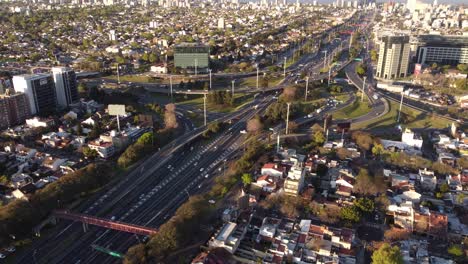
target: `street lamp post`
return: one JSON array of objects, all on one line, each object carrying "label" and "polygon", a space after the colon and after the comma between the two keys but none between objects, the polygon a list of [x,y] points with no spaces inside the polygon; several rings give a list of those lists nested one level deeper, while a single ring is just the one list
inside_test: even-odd
[{"label": "street lamp post", "polygon": [[325,51],[324,62],[324,69],[326,67],[327,53],[329,51],[325,50],[324,53]]},{"label": "street lamp post", "polygon": [[283,72],[284,79],[286,76],[286,66],[287,58],[285,55],[284,59]]},{"label": "street lamp post", "polygon": [[117,63],[117,72],[118,84],[120,84],[120,76],[119,67],[119,63]]},{"label": "street lamp post", "polygon": [[171,102],[173,102],[173,86],[172,79],[172,75],[170,75],[170,90]]},{"label": "street lamp post", "polygon": [[257,71],[256,80],[256,88],[259,89],[259,68],[257,63],[256,67]]},{"label": "street lamp post", "polygon": [[405,93],[401,92],[401,97],[399,109],[397,120],[397,122],[398,124],[400,119],[402,106],[404,95],[404,94]]},{"label": "street lamp post", "polygon": [[233,80],[231,81],[232,85],[232,98],[234,98],[234,86],[235,80]]},{"label": "street lamp post", "polygon": [[194,61],[195,67],[195,77],[197,77],[197,71],[198,63],[198,59],[195,58],[194,60],[196,61]]},{"label": "street lamp post", "polygon": [[209,71],[209,90],[212,90],[212,69],[207,70]]},{"label": "street lamp post", "polygon": [[204,104],[204,126],[208,125],[207,124],[207,118],[206,103],[206,98],[207,100],[206,96],[207,98],[206,93],[203,98]]},{"label": "street lamp post", "polygon": [[286,123],[286,127],[285,134],[289,134],[289,121],[290,105],[291,103],[288,102],[287,105],[287,110]]},{"label": "street lamp post", "polygon": [[365,89],[366,85],[365,87],[367,76],[364,76],[363,79],[363,85],[362,89],[361,102],[362,102],[364,98]]},{"label": "street lamp post", "polygon": [[307,101],[308,91],[309,77],[308,75],[306,78],[305,96],[305,101]]}]

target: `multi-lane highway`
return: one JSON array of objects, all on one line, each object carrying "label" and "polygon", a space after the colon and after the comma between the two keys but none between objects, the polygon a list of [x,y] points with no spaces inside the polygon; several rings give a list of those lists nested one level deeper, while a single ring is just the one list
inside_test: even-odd
[{"label": "multi-lane highway", "polygon": [[[218,166],[236,152],[243,142],[240,131],[244,129],[247,120],[251,118],[257,113],[264,111],[272,100],[272,96],[264,96],[257,99],[240,112],[225,119],[236,117],[241,118],[227,130],[213,139],[208,143],[194,143],[191,148],[170,147],[153,156],[137,168],[125,179],[118,185],[108,191],[98,199],[81,207],[81,212],[89,214],[141,225],[157,227],[161,224],[187,199],[190,194],[196,193],[203,183],[213,176]],[[21,259],[18,263],[31,263],[34,259],[39,263],[111,263],[116,261],[112,257],[92,250],[91,245],[95,244],[106,247],[116,251],[124,252],[133,244],[137,243],[140,238],[126,233],[108,230],[93,226],[88,233],[83,233],[80,223],[61,222],[58,227],[58,231],[50,235]],[[190,139],[198,131],[194,131],[180,140],[181,143]],[[71,239],[71,243],[64,248],[61,244]],[[61,247],[62,251],[58,252],[54,249]],[[259,105],[255,110],[251,104]]]},{"label": "multi-lane highway", "polygon": [[[145,226],[157,227],[166,221],[189,196],[198,192],[215,175],[218,168],[223,164],[224,160],[229,159],[238,152],[244,141],[244,135],[239,132],[246,127],[246,122],[256,114],[263,112],[273,100],[273,96],[264,94],[234,113],[221,117],[219,121],[226,121],[235,118],[239,119],[225,131],[216,136],[207,142],[198,142],[193,140],[202,133],[204,128],[193,129],[189,123],[185,124],[188,132],[133,168],[131,172],[114,186],[109,186],[106,191],[98,193],[73,211]],[[93,250],[91,245],[95,244],[119,252],[125,253],[130,246],[144,238],[125,233],[92,226],[87,233],[83,233],[81,224],[77,222],[61,221],[55,228],[41,239],[34,242],[31,248],[17,261],[20,263],[114,263],[119,261],[107,255]],[[324,52],[318,52],[316,56],[306,58],[310,61],[301,61],[291,66],[292,70],[287,76],[283,84],[273,89],[281,89],[288,83],[296,80],[299,72],[305,69],[314,79],[328,78],[328,74],[319,74],[320,65],[323,60]],[[323,47],[329,55],[335,50],[339,49],[340,45],[339,41],[332,41],[328,47]],[[346,47],[346,39],[342,46]],[[343,67],[348,63],[343,61]]]}]

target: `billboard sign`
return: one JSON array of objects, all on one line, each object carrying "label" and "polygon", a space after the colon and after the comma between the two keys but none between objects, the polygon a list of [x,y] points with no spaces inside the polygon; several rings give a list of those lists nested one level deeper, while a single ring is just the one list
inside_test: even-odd
[{"label": "billboard sign", "polygon": [[417,76],[421,74],[422,69],[422,65],[420,64],[415,64],[414,75]]},{"label": "billboard sign", "polygon": [[111,104],[110,105],[109,103],[108,108],[109,115],[117,116],[118,115],[124,115],[126,114],[125,109],[125,105]]}]

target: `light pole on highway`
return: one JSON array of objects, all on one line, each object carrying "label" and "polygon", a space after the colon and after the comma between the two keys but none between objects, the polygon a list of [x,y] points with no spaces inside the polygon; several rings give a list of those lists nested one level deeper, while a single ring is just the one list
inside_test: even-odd
[{"label": "light pole on highway", "polygon": [[196,58],[194,59],[195,69],[195,77],[197,77],[197,71],[198,63],[198,59]]},{"label": "light pole on highway", "polygon": [[291,103],[288,102],[287,105],[287,110],[286,123],[286,127],[285,134],[288,134],[289,130],[289,121],[290,105]]},{"label": "light pole on highway", "polygon": [[402,106],[404,95],[404,94],[405,93],[401,92],[401,97],[399,109],[397,120],[397,122],[398,124],[400,119]]},{"label": "light pole on highway", "polygon": [[305,95],[305,101],[307,101],[308,91],[309,80],[309,76],[306,76],[306,80]]},{"label": "light pole on highway", "polygon": [[256,76],[256,88],[259,89],[259,66],[260,65],[256,64],[257,75]]},{"label": "light pole on highway", "polygon": [[231,81],[232,85],[232,98],[234,98],[234,88],[235,80],[233,80]]},{"label": "light pole on highway", "polygon": [[204,126],[208,125],[207,124],[207,120],[206,105],[206,101],[207,97],[206,99],[207,95],[205,93],[203,98],[204,104]]},{"label": "light pole on highway", "polygon": [[120,84],[120,76],[119,67],[119,63],[117,63],[117,72],[118,84]]},{"label": "light pole on highway", "polygon": [[212,69],[207,70],[209,71],[209,90],[212,90]]},{"label": "light pole on highway", "polygon": [[365,87],[367,76],[364,76],[363,79],[363,85],[362,89],[361,102],[364,100]]},{"label": "light pole on highway", "polygon": [[341,63],[334,62],[336,63],[334,63],[329,67],[328,76],[328,87],[330,86],[331,78],[331,71],[333,67],[340,64]]},{"label": "light pole on highway", "polygon": [[188,199],[190,199],[190,195],[187,189],[183,190],[185,191],[188,197]]},{"label": "light pole on highway", "polygon": [[284,79],[286,76],[286,68],[287,58],[285,55],[284,59],[283,72]]},{"label": "light pole on highway", "polygon": [[171,102],[173,102],[173,88],[172,79],[172,75],[170,75],[170,90]]},{"label": "light pole on highway", "polygon": [[324,53],[325,53],[324,58],[324,67],[323,65],[324,69],[326,67],[327,53],[329,51],[325,50]]}]

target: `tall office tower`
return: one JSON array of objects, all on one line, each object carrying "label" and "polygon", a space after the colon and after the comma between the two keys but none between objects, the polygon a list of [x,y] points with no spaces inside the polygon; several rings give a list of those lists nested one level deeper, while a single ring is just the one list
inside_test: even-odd
[{"label": "tall office tower", "polygon": [[23,93],[12,93],[10,89],[8,89],[4,95],[0,95],[0,129],[6,128],[23,123],[26,119],[30,117],[31,113],[27,96]]},{"label": "tall office tower", "polygon": [[53,77],[49,74],[27,74],[21,75],[13,76],[13,85],[16,92],[21,92],[27,95],[31,114],[47,114],[52,112],[56,110],[57,103],[56,96],[55,87]]},{"label": "tall office tower", "polygon": [[401,34],[402,35],[393,35],[383,36],[379,42],[379,49],[380,47],[376,76],[384,79],[390,79],[402,77],[406,77],[408,69],[409,59],[410,55],[410,51],[409,36]]},{"label": "tall office tower", "polygon": [[71,104],[79,100],[77,85],[75,72],[71,68],[63,67],[52,67],[52,75],[54,79],[56,92],[57,100],[58,105],[62,107],[67,107]]}]

